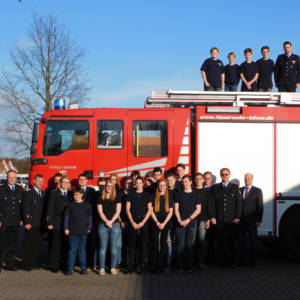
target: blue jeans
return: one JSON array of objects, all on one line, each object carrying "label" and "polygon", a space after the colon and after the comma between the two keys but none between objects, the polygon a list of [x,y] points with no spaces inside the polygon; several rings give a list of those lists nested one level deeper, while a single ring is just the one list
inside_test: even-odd
[{"label": "blue jeans", "polygon": [[105,268],[105,262],[106,254],[108,246],[108,242],[110,242],[111,260],[111,268],[115,268],[117,263],[118,245],[118,241],[120,234],[120,223],[116,222],[112,224],[112,228],[108,228],[104,223],[100,223],[98,229],[99,236],[100,242],[99,254],[100,264],[100,268]]},{"label": "blue jeans", "polygon": [[86,269],[86,245],[87,235],[70,235],[69,239],[70,243],[70,247],[68,261],[68,267],[69,271],[74,269],[75,261],[77,250],[79,247],[79,258],[81,266],[81,269],[84,270]]},{"label": "blue jeans", "polygon": [[[185,267],[189,270],[192,266],[194,255],[194,251],[196,232],[197,223],[194,219],[187,227],[183,228],[183,227],[179,225],[176,229],[176,237],[177,251],[176,255],[177,263],[177,268],[179,269],[183,269],[181,268]],[[186,249],[186,254],[185,252]]]},{"label": "blue jeans", "polygon": [[237,91],[238,87],[238,84],[225,84],[225,91]]},{"label": "blue jeans", "polygon": [[122,255],[122,230],[119,231],[119,236],[117,242],[117,249],[118,247],[117,254],[117,264],[120,264],[121,263]]}]

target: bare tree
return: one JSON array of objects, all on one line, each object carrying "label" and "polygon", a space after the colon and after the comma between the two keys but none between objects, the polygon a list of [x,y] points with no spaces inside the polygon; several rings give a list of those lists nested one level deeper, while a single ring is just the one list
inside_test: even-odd
[{"label": "bare tree", "polygon": [[90,88],[88,85],[88,76],[82,69],[81,61],[85,54],[85,48],[77,43],[76,39],[72,38],[69,32],[64,25],[60,24],[55,16],[39,16],[34,14],[32,23],[28,31],[25,41],[25,45],[15,44],[10,51],[14,69],[11,73],[3,71],[0,81],[0,89],[1,105],[12,112],[13,116],[7,124],[5,132],[9,139],[17,145],[17,151],[27,151],[30,147],[30,138],[32,130],[33,120],[41,115],[44,111],[49,111],[51,101],[58,96],[66,96],[70,99],[71,103],[82,103],[88,100],[88,95]]}]

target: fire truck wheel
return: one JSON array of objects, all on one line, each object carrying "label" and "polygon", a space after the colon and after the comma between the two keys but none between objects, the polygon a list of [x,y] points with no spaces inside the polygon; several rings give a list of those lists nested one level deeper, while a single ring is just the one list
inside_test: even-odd
[{"label": "fire truck wheel", "polygon": [[295,260],[300,261],[300,205],[293,205],[284,213],[280,221],[279,228],[279,237],[281,249],[287,258],[291,260]]}]

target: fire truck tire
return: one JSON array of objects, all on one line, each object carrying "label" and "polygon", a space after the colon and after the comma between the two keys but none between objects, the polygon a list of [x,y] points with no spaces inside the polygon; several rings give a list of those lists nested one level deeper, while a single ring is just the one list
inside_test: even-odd
[{"label": "fire truck tire", "polygon": [[289,259],[295,261],[300,261],[300,205],[294,205],[287,209],[280,220],[279,229],[279,237],[281,249],[285,256]]}]

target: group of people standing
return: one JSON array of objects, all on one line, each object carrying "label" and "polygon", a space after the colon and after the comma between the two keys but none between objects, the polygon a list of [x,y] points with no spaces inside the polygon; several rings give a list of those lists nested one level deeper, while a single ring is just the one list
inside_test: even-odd
[{"label": "group of people standing", "polygon": [[[56,272],[63,269],[66,275],[72,275],[77,262],[80,262],[81,274],[87,274],[87,266],[101,275],[108,273],[115,275],[120,267],[131,273],[143,274],[148,270],[159,273],[165,270],[170,270],[192,272],[194,268],[204,269],[206,264],[216,264],[221,267],[230,267],[236,264],[243,266],[256,267],[256,246],[257,228],[262,221],[263,211],[262,190],[252,185],[253,174],[245,174],[245,186],[239,189],[237,185],[230,182],[230,171],[227,167],[220,170],[221,183],[213,184],[213,176],[212,172],[196,173],[193,177],[185,174],[185,166],[179,163],[174,170],[163,173],[159,167],[141,177],[139,171],[133,171],[131,176],[122,178],[121,185],[116,174],[106,178],[98,178],[98,192],[87,186],[88,180],[86,174],[80,174],[75,188],[71,190],[71,183],[69,178],[58,173],[54,175],[55,188],[48,191],[41,190],[45,180],[42,175],[35,175],[33,188],[24,191],[16,183],[16,172],[10,169],[7,175],[8,183],[0,186],[0,271],[3,266],[9,270],[18,270],[14,259],[20,226],[25,225],[25,236],[23,242],[23,270],[30,271],[39,268],[38,260],[43,234],[48,232],[48,258],[50,271]],[[237,241],[239,246],[236,252]]]},{"label": "group of people standing", "polygon": [[249,47],[244,50],[245,61],[240,66],[235,63],[236,56],[234,52],[230,52],[228,55],[229,64],[224,67],[222,61],[218,59],[219,52],[218,48],[214,47],[210,49],[211,58],[205,60],[201,67],[201,71],[204,83],[204,89],[207,91],[222,91],[225,87],[225,91],[237,91],[240,80],[242,80],[241,91],[248,91],[271,92],[273,87],[273,82],[272,77],[274,72],[274,81],[279,92],[296,92],[296,88],[300,87],[300,61],[299,56],[292,53],[292,43],[287,41],[283,43],[284,54],[278,56],[275,65],[273,60],[269,58],[270,50],[269,46],[263,46],[261,49],[262,58],[255,62],[252,60],[253,52]]}]

